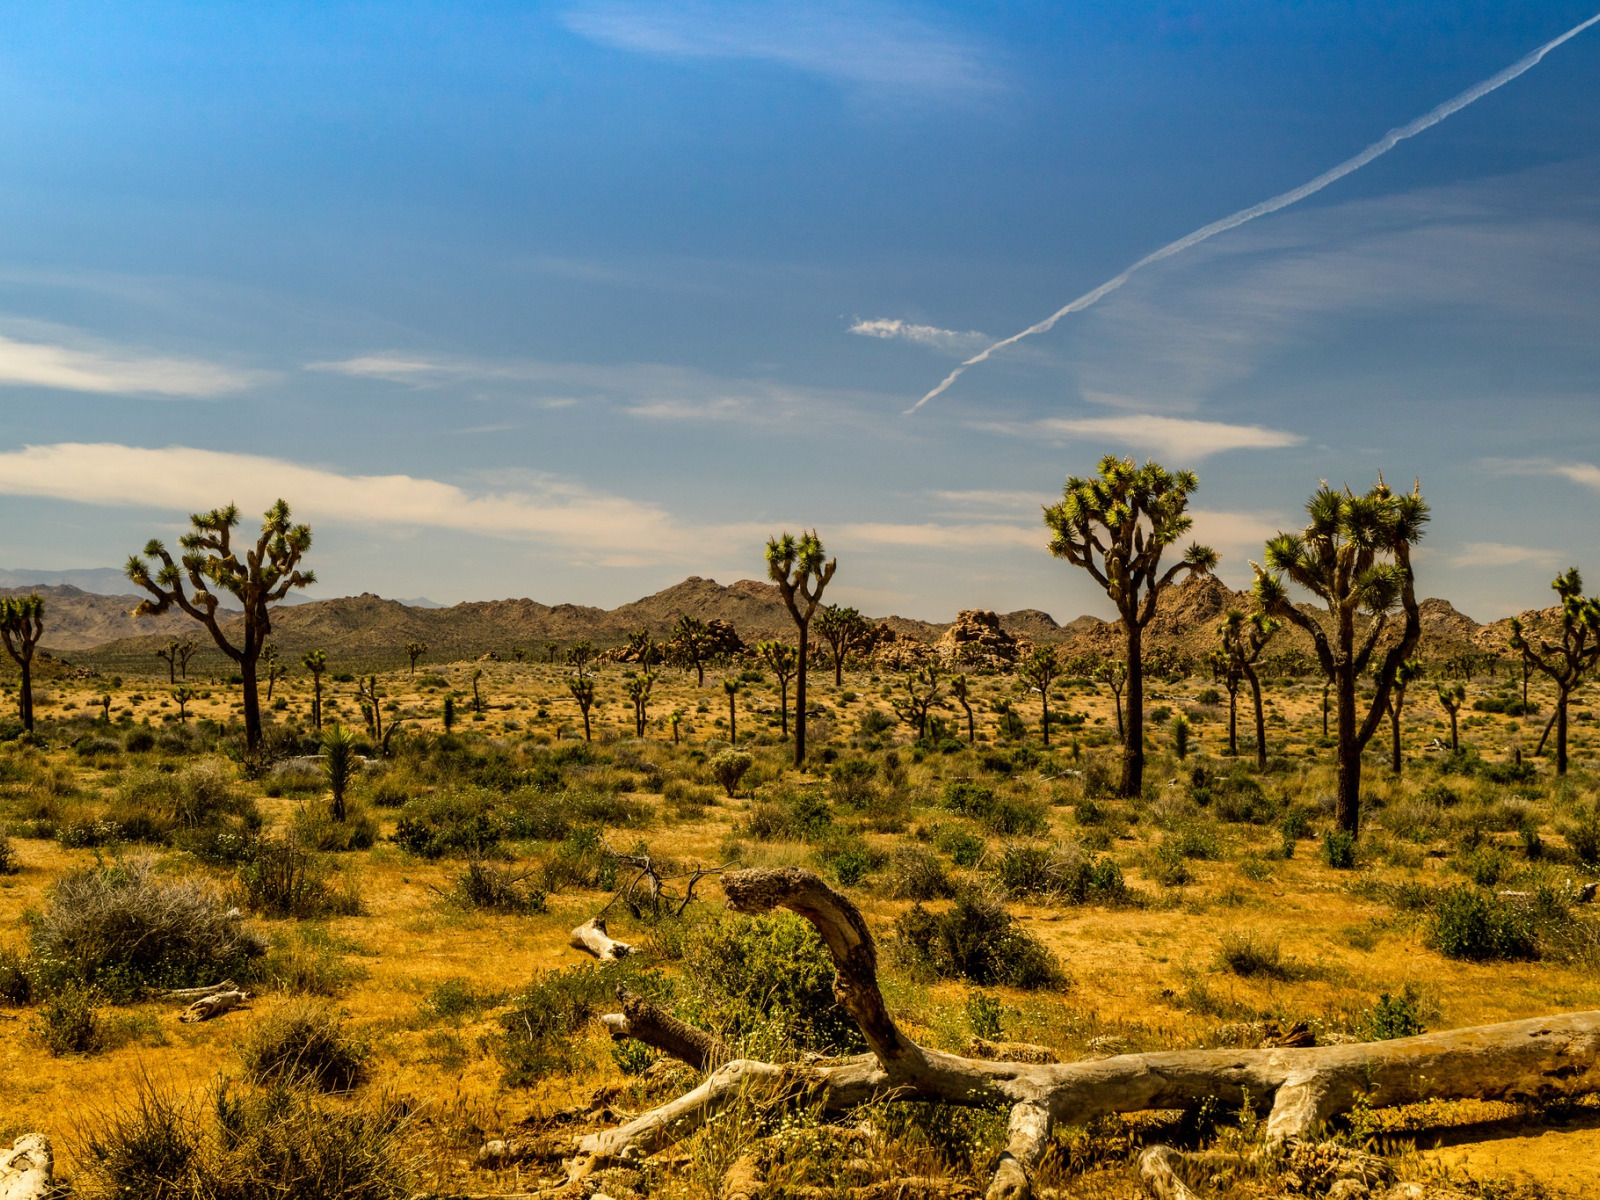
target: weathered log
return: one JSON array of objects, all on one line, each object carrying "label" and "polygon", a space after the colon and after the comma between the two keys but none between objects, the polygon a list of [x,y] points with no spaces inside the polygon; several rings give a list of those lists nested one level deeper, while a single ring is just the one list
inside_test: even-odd
[{"label": "weathered log", "polygon": [[198,1000],[218,992],[237,991],[240,986],[230,979],[214,984],[201,987],[169,990],[162,993],[164,998],[169,999],[188,1001]]},{"label": "weathered log", "polygon": [[575,949],[586,951],[602,962],[613,962],[633,953],[633,946],[613,939],[607,935],[606,921],[600,917],[594,917],[572,930],[569,944]]},{"label": "weathered log", "polygon": [[1543,1099],[1600,1089],[1600,1012],[1586,1012],[1427,1034],[1393,1041],[1332,1046],[1164,1051],[1061,1064],[1009,1063],[958,1056],[921,1047],[905,1036],[889,1014],[878,985],[875,943],[858,909],[811,872],[798,868],[733,871],[722,880],[731,907],[748,913],[787,907],[816,926],[836,965],[834,996],[859,1024],[873,1053],[855,1058],[782,1066],[747,1060],[729,1061],[684,1095],[617,1128],[586,1136],[579,1144],[583,1172],[648,1156],[689,1135],[730,1104],[753,1094],[771,1100],[807,1092],[829,1111],[845,1110],[873,1098],[921,1099],[959,1104],[1011,1104],[1008,1144],[989,1188],[989,1200],[1026,1200],[1032,1172],[1056,1124],[1083,1125],[1102,1115],[1140,1110],[1192,1108],[1209,1099],[1234,1108],[1250,1102],[1270,1105],[1265,1129],[1269,1147],[1308,1136],[1323,1122],[1364,1101],[1379,1107],[1436,1098]]},{"label": "weathered log", "polygon": [[969,1057],[980,1058],[996,1061],[1032,1063],[1054,1063],[1060,1061],[1060,1056],[1050,1048],[1041,1045],[1019,1042],[998,1042],[974,1036],[967,1044],[966,1052]]},{"label": "weathered log", "polygon": [[44,1134],[21,1134],[14,1141],[11,1149],[0,1156],[0,1200],[42,1200],[54,1194],[54,1163],[51,1143]]},{"label": "weathered log", "polygon": [[603,1016],[601,1022],[615,1040],[634,1038],[702,1072],[732,1057],[727,1048],[718,1038],[678,1019],[658,1006],[623,989],[618,989],[623,1011]]},{"label": "weathered log", "polygon": [[183,1009],[179,1016],[180,1023],[195,1023],[211,1019],[221,1015],[244,1003],[249,998],[246,992],[235,990],[212,992],[196,1000]]}]

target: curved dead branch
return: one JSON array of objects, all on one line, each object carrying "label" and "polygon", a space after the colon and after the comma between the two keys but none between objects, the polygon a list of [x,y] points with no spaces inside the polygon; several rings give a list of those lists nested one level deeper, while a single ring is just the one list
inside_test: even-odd
[{"label": "curved dead branch", "polygon": [[[973,1105],[1010,1104],[1007,1148],[997,1161],[988,1200],[1025,1200],[1032,1192],[1031,1177],[1056,1124],[1081,1125],[1108,1114],[1143,1110],[1192,1108],[1209,1099],[1230,1107],[1269,1101],[1266,1132],[1269,1148],[1308,1136],[1322,1123],[1364,1101],[1377,1108],[1434,1098],[1543,1099],[1600,1088],[1600,1012],[1576,1013],[1428,1034],[1385,1042],[1319,1047],[1161,1051],[1072,1063],[1007,1062],[949,1054],[917,1045],[893,1022],[878,986],[876,943],[856,906],[807,869],[788,868],[733,871],[722,878],[730,908],[752,913],[785,907],[809,921],[819,932],[835,963],[834,995],[861,1027],[872,1053],[852,1058],[782,1066],[744,1059],[727,1062],[682,1096],[619,1127],[583,1138],[574,1174],[646,1157],[689,1135],[730,1104],[752,1094],[771,1101],[805,1093],[832,1112],[884,1097]],[[1172,1200],[1183,1200],[1185,1188],[1172,1168],[1183,1156],[1149,1153],[1141,1169],[1152,1190]]]}]

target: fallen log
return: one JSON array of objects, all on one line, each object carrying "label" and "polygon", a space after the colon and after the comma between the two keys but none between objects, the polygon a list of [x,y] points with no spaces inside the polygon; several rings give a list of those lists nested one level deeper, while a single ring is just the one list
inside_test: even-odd
[{"label": "fallen log", "polygon": [[163,998],[176,1000],[191,1001],[200,999],[218,992],[238,990],[239,985],[230,979],[214,984],[201,987],[168,990],[162,993]]},{"label": "fallen log", "polygon": [[595,917],[572,929],[569,944],[575,949],[586,951],[602,962],[613,962],[633,953],[633,946],[608,937],[605,919],[601,917]]},{"label": "fallen log", "polygon": [[14,1141],[11,1149],[0,1156],[0,1200],[42,1200],[55,1194],[53,1151],[49,1140],[44,1134],[21,1134]]},{"label": "fallen log", "polygon": [[234,990],[212,992],[197,999],[183,1009],[179,1016],[179,1021],[183,1023],[197,1023],[217,1017],[241,1005],[249,998],[247,993],[236,989]]},{"label": "fallen log", "polygon": [[623,989],[618,989],[623,1011],[602,1016],[601,1022],[615,1040],[636,1039],[701,1071],[728,1060],[732,1055],[718,1038],[678,1019],[656,1005]]},{"label": "fallen log", "polygon": [[1310,1136],[1320,1124],[1362,1102],[1380,1107],[1437,1098],[1546,1099],[1600,1089],[1600,1012],[1576,1013],[1435,1033],[1391,1041],[1319,1047],[1162,1051],[1059,1064],[1017,1063],[965,1057],[921,1047],[906,1037],[889,1014],[878,985],[876,945],[859,910],[810,871],[792,868],[733,871],[722,878],[730,908],[752,913],[785,907],[809,921],[822,937],[835,963],[834,996],[861,1028],[871,1053],[848,1058],[779,1065],[738,1058],[715,1069],[694,1089],[623,1124],[582,1138],[570,1169],[574,1181],[604,1167],[634,1163],[692,1134],[726,1107],[748,1096],[773,1101],[804,1096],[837,1113],[874,1099],[917,1099],[967,1105],[1010,1105],[1007,1146],[996,1161],[988,1200],[1023,1200],[1032,1193],[1032,1174],[1056,1125],[1082,1125],[1109,1113],[1194,1107],[1209,1099],[1233,1108],[1248,1103],[1267,1106],[1266,1143],[1273,1148]]}]

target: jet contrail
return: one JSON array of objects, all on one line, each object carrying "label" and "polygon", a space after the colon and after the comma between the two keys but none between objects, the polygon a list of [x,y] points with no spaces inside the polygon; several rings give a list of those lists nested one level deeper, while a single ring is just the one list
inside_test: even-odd
[{"label": "jet contrail", "polygon": [[1076,299],[1037,324],[992,345],[962,363],[905,413],[911,414],[950,387],[969,367],[984,361],[997,352],[1032,335],[1050,330],[1062,317],[1087,308],[1121,286],[1135,273],[1151,264],[1177,254],[1216,235],[1293,204],[1321,190],[1393,149],[1397,144],[1424,131],[1518,77],[1539,63],[1548,53],[1600,21],[1600,13],[1546,43],[1507,68],[1440,105],[1406,125],[1392,130],[1367,148],[1305,184],[1205,226],[1145,256],[1118,275]]}]

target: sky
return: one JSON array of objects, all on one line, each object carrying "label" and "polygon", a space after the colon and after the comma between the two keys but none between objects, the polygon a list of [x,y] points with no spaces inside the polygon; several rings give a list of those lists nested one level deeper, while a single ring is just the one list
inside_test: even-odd
[{"label": "sky", "polygon": [[0,3],[0,567],[54,570],[115,565],[153,536],[175,541],[190,512],[236,501],[251,519],[280,494],[314,529],[315,594],[621,604],[686,577],[761,578],[767,536],[814,526],[840,564],[827,598],[871,612],[949,620],[961,607],[1109,613],[1087,576],[1049,554],[1039,508],[1110,452],[1197,471],[1196,535],[1222,553],[1221,577],[1243,587],[1266,536],[1297,525],[1316,484],[1420,483],[1435,515],[1416,559],[1419,587],[1482,621],[1550,602],[1549,578],[1574,563],[1600,583],[1600,24],[1576,35],[1523,74],[1309,197],[1144,267],[1098,303],[972,367],[944,392],[907,413],[965,358],[1032,325],[1183,235],[1303,184],[1595,15],[1600,2],[1280,2],[959,3],[579,0],[562,3],[59,3]]}]

